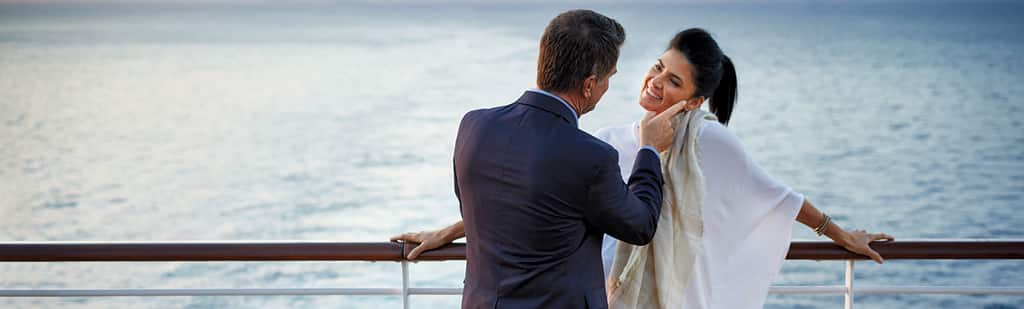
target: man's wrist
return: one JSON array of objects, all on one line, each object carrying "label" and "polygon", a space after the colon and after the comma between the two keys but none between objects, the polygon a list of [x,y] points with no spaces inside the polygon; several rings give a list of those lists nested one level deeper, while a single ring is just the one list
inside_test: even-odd
[{"label": "man's wrist", "polygon": [[460,238],[464,237],[464,227],[460,221],[439,231],[438,230],[439,234],[444,241],[448,243],[452,242]]},{"label": "man's wrist", "polygon": [[455,239],[454,234],[455,234],[452,227],[447,227],[438,231],[438,234],[442,240],[446,242],[450,242],[454,240]]}]

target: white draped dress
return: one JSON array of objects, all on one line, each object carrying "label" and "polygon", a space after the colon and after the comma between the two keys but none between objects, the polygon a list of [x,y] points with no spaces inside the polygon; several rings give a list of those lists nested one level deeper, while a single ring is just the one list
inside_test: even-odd
[{"label": "white draped dress", "polygon": [[[702,207],[704,233],[701,241],[702,251],[697,253],[690,281],[684,292],[684,308],[762,308],[770,284],[779,271],[790,243],[793,222],[803,203],[803,196],[774,179],[758,166],[743,149],[736,136],[716,121],[701,120],[705,122],[697,136],[697,150],[698,164],[705,179],[705,192]],[[604,128],[598,131],[596,136],[614,147],[619,152],[619,164],[624,181],[628,179],[637,153],[640,147],[637,135],[638,124]],[[602,253],[605,276],[609,273],[618,240],[605,234]]]}]

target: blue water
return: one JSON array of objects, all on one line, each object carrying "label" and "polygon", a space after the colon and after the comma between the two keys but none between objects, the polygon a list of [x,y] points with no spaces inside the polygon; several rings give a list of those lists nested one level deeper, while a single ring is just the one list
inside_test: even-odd
[{"label": "blue water", "polygon": [[[547,21],[567,6],[472,5],[116,6],[1,5],[0,22],[0,240],[291,240],[383,241],[398,232],[439,227],[459,218],[451,181],[451,154],[457,122],[468,109],[506,104],[533,85],[537,42]],[[586,130],[633,121],[642,115],[635,102],[643,73],[676,31],[697,25],[711,31],[738,67],[740,100],[731,125],[755,159],[776,177],[800,191],[846,227],[888,232],[899,238],[1024,238],[1024,100],[1024,24],[1022,4],[970,3],[615,5],[594,7],[624,24],[628,38],[607,96],[580,124]],[[0,288],[400,287],[399,265],[393,263],[0,263]],[[399,307],[397,297],[221,297],[0,299],[1,307],[166,308]],[[1024,267],[1017,261],[891,261],[881,266],[858,262],[856,284],[1024,286]],[[855,298],[859,308],[1024,308],[1024,297],[935,295],[863,295]],[[842,284],[842,262],[786,262],[778,284]],[[462,262],[414,264],[411,271],[417,287],[460,287]],[[841,296],[771,295],[768,308],[836,308]],[[416,309],[457,307],[459,297],[415,296]],[[815,238],[807,228],[794,226],[794,238]]]}]

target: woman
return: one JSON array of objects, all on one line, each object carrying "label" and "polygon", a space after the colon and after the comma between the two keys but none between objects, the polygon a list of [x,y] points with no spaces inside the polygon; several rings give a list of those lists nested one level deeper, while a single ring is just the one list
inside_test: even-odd
[{"label": "woman", "polygon": [[[656,303],[663,307],[702,308],[758,308],[763,305],[769,285],[781,266],[790,241],[792,221],[798,221],[850,251],[867,256],[879,263],[883,262],[882,257],[868,246],[871,241],[892,239],[890,235],[844,230],[802,196],[772,178],[753,162],[734,135],[726,129],[735,104],[737,81],[733,64],[706,30],[694,28],[679,32],[643,78],[638,105],[649,111],[661,112],[676,104],[683,104],[686,112],[677,117],[677,124],[684,123],[695,130],[684,130],[677,125],[677,134],[692,135],[692,155],[669,153],[684,161],[690,160],[698,171],[688,170],[686,165],[664,164],[667,192],[675,190],[701,198],[671,205],[666,200],[655,239],[649,247],[631,247],[605,235],[603,257],[612,306],[647,307]],[[628,178],[638,148],[637,128],[635,124],[601,129],[596,136],[619,150],[621,174]],[[391,239],[422,243],[408,255],[411,260],[423,251],[438,247],[464,236],[459,222],[441,230],[402,234]],[[670,267],[672,273],[682,275],[653,284],[654,274],[661,278]],[[664,281],[672,281],[679,290],[651,294],[649,290],[666,289]],[[672,183],[669,178],[698,174],[696,183],[685,176],[683,182]],[[664,222],[666,214],[676,213],[681,219]],[[658,259],[648,255],[658,255],[658,248],[663,248],[661,254],[675,260]],[[713,116],[699,109],[706,101]],[[644,269],[660,269],[644,279]],[[632,300],[620,293],[635,293]],[[659,237],[676,243],[659,243]],[[670,254],[664,254],[665,247],[671,247]],[[679,210],[666,212],[669,206]],[[677,231],[681,237],[670,237]]]}]

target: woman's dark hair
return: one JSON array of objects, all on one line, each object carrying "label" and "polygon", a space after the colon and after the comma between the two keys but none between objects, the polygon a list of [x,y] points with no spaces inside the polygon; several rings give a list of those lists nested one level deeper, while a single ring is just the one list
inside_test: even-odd
[{"label": "woman's dark hair", "polygon": [[736,100],[737,88],[737,80],[734,66],[730,58],[723,53],[717,43],[708,32],[700,28],[691,28],[677,33],[670,43],[668,49],[674,49],[680,52],[687,58],[693,69],[695,89],[694,96],[702,96],[710,100],[710,111],[716,115],[720,123],[728,125]]},{"label": "woman's dark hair", "polygon": [[588,76],[593,75],[603,78],[612,72],[618,59],[620,46],[625,42],[625,33],[623,27],[615,20],[590,10],[572,10],[563,13],[552,19],[544,31],[540,43],[537,73],[537,87],[543,90],[558,92],[570,91],[581,86]]}]

